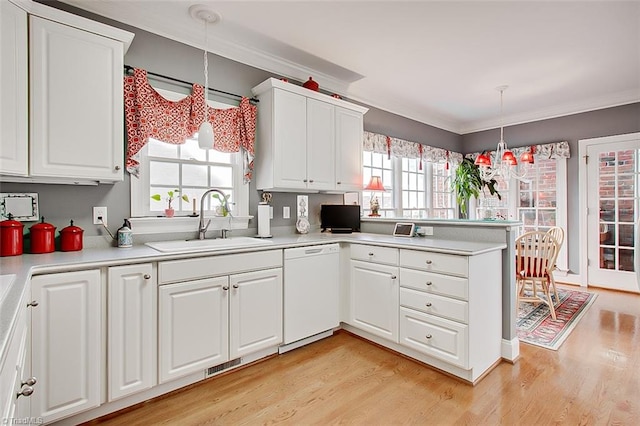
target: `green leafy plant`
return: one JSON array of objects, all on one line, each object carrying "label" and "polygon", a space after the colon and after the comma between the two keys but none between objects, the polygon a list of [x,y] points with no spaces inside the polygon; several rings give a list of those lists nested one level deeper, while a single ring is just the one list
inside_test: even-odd
[{"label": "green leafy plant", "polygon": [[[168,195],[165,199],[168,203],[168,205],[167,209],[171,209],[172,208],[171,204],[173,200],[177,197],[179,197],[183,200],[187,202],[189,201],[188,195],[184,194],[181,196],[177,195],[181,192],[177,189],[174,190],[171,190],[167,192],[167,196]],[[160,194],[155,194],[151,196],[151,198],[157,201],[161,201],[162,197]]]},{"label": "green leafy plant", "polygon": [[224,200],[218,193],[213,193],[211,198],[217,199],[220,204],[219,208],[220,214],[224,217],[228,216],[229,212],[228,207],[228,201],[230,197],[231,193],[224,196]]},{"label": "green leafy plant", "polygon": [[489,190],[490,195],[496,195],[499,200],[501,200],[501,196],[496,188],[497,181],[493,179],[486,181],[481,178],[480,169],[478,165],[474,164],[473,160],[469,158],[464,158],[462,162],[457,166],[454,178],[452,181],[452,186],[456,193],[456,200],[461,212],[464,217],[467,217],[467,204],[471,197],[479,198],[480,191]]}]

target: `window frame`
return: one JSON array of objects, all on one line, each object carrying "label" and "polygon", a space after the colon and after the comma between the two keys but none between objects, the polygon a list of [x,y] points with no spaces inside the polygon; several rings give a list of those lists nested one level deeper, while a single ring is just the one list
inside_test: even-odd
[{"label": "window frame", "polygon": [[[130,175],[130,220],[135,233],[158,233],[196,231],[199,217],[175,217],[171,218],[159,217],[150,208],[150,188],[148,145],[145,145],[140,151],[140,177]],[[213,210],[205,210],[205,218],[212,218],[209,230],[230,229],[247,229],[249,220],[253,217],[248,214],[249,206],[249,184],[244,182],[243,155],[241,151],[231,154],[234,197],[234,208],[230,217],[216,217]],[[163,97],[171,101],[178,101],[184,98],[185,94],[163,89],[153,88]],[[238,107],[235,105],[207,100],[209,107],[224,109]],[[182,161],[182,164],[196,164],[197,160]],[[198,211],[200,200],[196,201]]]}]

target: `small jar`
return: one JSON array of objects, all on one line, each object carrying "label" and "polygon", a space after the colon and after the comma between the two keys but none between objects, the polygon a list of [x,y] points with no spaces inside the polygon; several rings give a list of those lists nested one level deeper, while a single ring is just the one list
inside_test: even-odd
[{"label": "small jar", "polygon": [[42,217],[41,222],[34,225],[30,228],[31,249],[31,253],[35,254],[48,253],[55,251],[55,232],[56,228],[52,225],[44,222],[44,217]]},{"label": "small jar", "polygon": [[13,219],[13,214],[8,214],[8,220],[0,221],[0,256],[12,256],[21,255],[23,252],[23,231],[24,225],[20,222]]},{"label": "small jar", "polygon": [[65,252],[70,251],[78,251],[82,250],[83,246],[83,234],[84,230],[79,227],[73,225],[73,220],[71,220],[70,225],[64,228],[60,232],[60,249]]}]

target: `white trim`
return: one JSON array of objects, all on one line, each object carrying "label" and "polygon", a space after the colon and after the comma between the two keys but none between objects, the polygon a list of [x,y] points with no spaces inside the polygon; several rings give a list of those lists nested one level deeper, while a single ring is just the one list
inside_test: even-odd
[{"label": "white trim", "polygon": [[501,346],[501,357],[509,361],[514,362],[519,358],[519,339],[516,337],[511,340],[502,339]]},{"label": "white trim", "polygon": [[[196,235],[199,224],[199,217],[175,217],[171,218],[163,217],[133,217],[129,219],[132,227],[131,228],[135,235],[144,234],[157,234],[185,232],[192,232]],[[247,229],[249,220],[254,216],[236,216],[218,217],[220,216],[211,217],[205,216],[205,222],[211,218],[211,223],[207,231],[214,231],[224,229]]]},{"label": "white trim", "polygon": [[585,160],[589,147],[597,145],[621,142],[640,138],[640,132],[634,133],[615,135],[604,137],[582,139],[578,141],[579,165],[578,175],[579,187],[579,240],[580,278],[580,284],[583,288],[588,286],[588,225],[587,221],[588,205],[587,195],[588,193],[587,170],[587,163]]}]

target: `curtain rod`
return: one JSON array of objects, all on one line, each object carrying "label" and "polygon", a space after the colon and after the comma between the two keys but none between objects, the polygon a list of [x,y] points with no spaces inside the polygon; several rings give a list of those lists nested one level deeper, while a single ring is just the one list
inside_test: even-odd
[{"label": "curtain rod", "polygon": [[[183,80],[171,77],[148,71],[146,71],[148,75],[158,78],[160,78],[175,82],[186,85],[190,87],[194,84],[193,83]],[[239,95],[232,93],[212,88],[208,88],[209,91],[223,94],[240,98],[242,98],[246,96]],[[133,71],[135,68],[129,65],[124,65],[124,69],[126,73],[134,72]],[[259,99],[253,97],[248,100],[255,103],[259,102]]]}]

